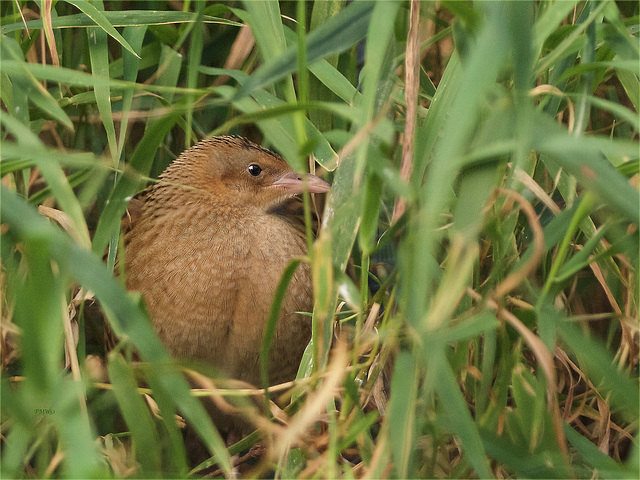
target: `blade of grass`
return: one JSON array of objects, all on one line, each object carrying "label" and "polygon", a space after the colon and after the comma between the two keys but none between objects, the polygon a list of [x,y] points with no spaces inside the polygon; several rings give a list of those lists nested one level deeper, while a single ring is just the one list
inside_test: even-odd
[{"label": "blade of grass", "polygon": [[128,204],[129,198],[136,193],[148,174],[157,149],[167,133],[175,124],[180,116],[180,112],[173,112],[157,121],[146,133],[136,148],[129,163],[129,167],[134,171],[130,173],[126,172],[120,178],[111,193],[108,201],[100,217],[93,240],[92,249],[95,254],[102,255],[107,246],[112,235],[119,227],[120,222]]},{"label": "blade of grass", "polygon": [[160,453],[157,448],[158,440],[158,435],[148,407],[140,396],[133,372],[123,357],[118,352],[113,352],[109,355],[108,364],[108,372],[115,396],[125,421],[131,433],[133,444],[136,454],[136,460],[140,462],[144,473],[151,474],[160,471]]},{"label": "blade of grass", "polygon": [[[130,339],[139,352],[142,360],[152,362],[160,366],[171,366],[171,358],[140,308],[132,300],[123,287],[93,253],[81,247],[35,212],[36,211],[4,186],[0,186],[2,217],[18,240],[39,239],[48,245],[48,253],[51,259],[68,267],[68,274],[87,289],[93,291],[101,304],[113,314],[110,318],[112,328],[118,337]],[[215,455],[222,469],[228,472],[231,467],[224,445],[202,405],[190,393],[189,387],[185,379],[174,368],[164,368],[157,380],[174,403],[180,406],[186,417],[194,426],[210,451]],[[171,422],[173,418],[165,420]]]},{"label": "blade of grass", "polygon": [[[374,6],[368,2],[355,2],[335,16],[308,34],[306,39],[307,51],[307,62],[311,63],[343,51],[361,40],[366,33],[369,19]],[[236,99],[250,94],[257,89],[271,84],[296,70],[297,66],[297,45],[286,49],[283,36],[278,43],[279,50],[269,50],[264,58],[276,58],[257,70],[236,94]],[[258,44],[265,43],[258,40],[259,32],[256,38]],[[259,2],[247,2],[248,6]]]},{"label": "blade of grass", "polygon": [[[114,27],[104,15],[103,12],[104,8],[101,1],[92,4],[84,0],[68,0],[68,2],[74,5],[93,21],[106,33],[119,43],[128,51],[136,57],[140,58],[138,54]],[[106,36],[104,41],[106,44]]]},{"label": "blade of grass", "polygon": [[396,467],[396,474],[398,478],[411,478],[414,474],[411,459],[414,455],[415,438],[417,433],[416,418],[416,410],[418,379],[417,366],[415,362],[415,355],[409,352],[401,352],[395,360],[395,372],[392,379],[391,389],[393,393],[390,400],[387,420],[389,427],[389,433],[392,447],[391,451]]},{"label": "blade of grass", "polygon": [[[119,150],[117,144],[111,105],[111,93],[110,86],[98,85],[94,85],[94,90],[96,102],[101,119],[106,132],[110,153],[114,167],[118,165],[118,159],[117,154]],[[107,34],[102,30],[98,28],[88,28],[87,33],[92,74],[102,77],[109,77],[109,57],[107,42]],[[102,8],[101,1],[97,4]]]},{"label": "blade of grass", "polygon": [[15,138],[19,140],[20,149],[31,157],[35,165],[39,167],[50,188],[52,193],[58,201],[63,211],[68,215],[72,222],[81,245],[87,247],[91,244],[88,230],[81,207],[63,172],[58,163],[49,161],[46,155],[46,150],[38,138],[25,126],[21,124],[13,117],[3,114],[0,119],[5,128],[13,134]]},{"label": "blade of grass", "polygon": [[[196,2],[195,6],[198,16],[191,32],[191,39],[189,51],[189,56],[187,66],[187,87],[191,89],[196,89],[198,82],[198,77],[199,73],[198,68],[201,61],[204,41],[203,39],[204,27],[202,20],[205,4],[202,2]],[[192,131],[193,115],[193,108],[190,107],[197,100],[193,95],[188,103],[186,122],[185,148],[191,147],[191,140],[194,136]]]},{"label": "blade of grass", "polygon": [[[58,103],[44,87],[37,80],[31,71],[31,66],[34,64],[24,62],[21,49],[17,42],[11,38],[6,38],[0,43],[2,60],[2,67],[3,73],[9,77],[14,85],[14,88],[24,92],[25,97],[36,105],[47,115],[49,115],[72,131],[74,127],[68,116],[60,107]],[[28,117],[28,109],[23,113],[17,112],[18,116],[24,120]],[[13,65],[13,69],[9,68]]]},{"label": "blade of grass", "polygon": [[451,425],[456,436],[460,438],[466,455],[480,478],[488,478],[492,477],[483,443],[478,427],[471,416],[464,398],[448,363],[445,358],[439,358],[434,362],[434,355],[440,357],[442,353],[431,350],[428,354],[430,358],[429,364],[431,369],[436,365],[434,389],[441,401],[446,402],[444,413]]}]

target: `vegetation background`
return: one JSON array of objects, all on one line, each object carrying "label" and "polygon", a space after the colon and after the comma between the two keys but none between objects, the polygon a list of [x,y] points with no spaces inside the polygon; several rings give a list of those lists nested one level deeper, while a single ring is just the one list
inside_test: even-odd
[{"label": "vegetation background", "polygon": [[[277,151],[296,169],[307,169],[310,157],[334,187],[324,207],[321,233],[309,255],[315,281],[314,335],[291,393],[271,388],[271,398],[287,406],[287,427],[264,426],[265,455],[252,474],[274,470],[278,477],[322,477],[639,478],[638,405],[639,196],[638,192],[639,10],[638,1],[438,2],[396,1],[265,2],[18,0],[0,2],[1,44],[2,374],[1,461],[3,478],[187,476],[189,471],[176,414],[194,424],[213,454],[210,470],[230,471],[230,456],[256,442],[256,435],[227,450],[198,402],[197,395],[243,396],[219,379],[208,379],[208,390],[191,390],[183,376],[186,366],[174,364],[151,329],[138,297],[127,293],[113,273],[127,201],[187,147],[210,134],[241,134]],[[98,304],[122,341],[105,357]]]}]

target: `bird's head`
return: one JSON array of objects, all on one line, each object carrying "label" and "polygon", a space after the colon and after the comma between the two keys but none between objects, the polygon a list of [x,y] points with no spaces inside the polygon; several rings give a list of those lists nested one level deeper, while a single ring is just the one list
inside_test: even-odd
[{"label": "bird's head", "polygon": [[173,183],[177,183],[214,197],[218,201],[233,205],[251,206],[263,208],[268,208],[308,189],[312,193],[322,193],[330,191],[330,185],[315,175],[299,175],[278,155],[242,137],[222,136],[204,140],[185,152],[162,174],[161,179]]}]

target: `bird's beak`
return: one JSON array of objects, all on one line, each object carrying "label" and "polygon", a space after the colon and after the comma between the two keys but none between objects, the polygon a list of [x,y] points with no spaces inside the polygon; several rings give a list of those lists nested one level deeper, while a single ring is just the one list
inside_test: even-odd
[{"label": "bird's beak", "polygon": [[287,192],[293,194],[298,194],[303,192],[305,188],[311,193],[324,193],[330,191],[330,185],[329,183],[314,175],[310,174],[303,176],[295,172],[288,172],[273,183],[271,186],[282,188]]}]

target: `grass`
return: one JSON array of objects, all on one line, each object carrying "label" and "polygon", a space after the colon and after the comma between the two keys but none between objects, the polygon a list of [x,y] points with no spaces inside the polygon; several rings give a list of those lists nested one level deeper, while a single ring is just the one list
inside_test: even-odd
[{"label": "grass", "polygon": [[[310,157],[333,186],[322,215],[322,228],[308,255],[314,274],[313,337],[293,385],[271,387],[270,398],[286,409],[287,426],[261,421],[266,453],[253,475],[272,469],[280,477],[636,478],[640,475],[638,442],[639,156],[638,2],[589,1],[493,2],[214,2],[22,1],[0,3],[1,51],[0,61],[2,213],[2,475],[7,478],[188,476],[189,470],[177,415],[195,426],[221,472],[230,471],[231,456],[253,445],[254,435],[227,449],[197,398],[202,395],[239,397],[261,393],[238,388],[172,360],[150,327],[140,301],[113,274],[127,200],[158,175],[182,150],[210,134],[241,134],[279,152],[297,170],[307,169]],[[110,354],[103,353],[101,317],[121,340]],[[192,390],[184,375],[207,387]]]}]

